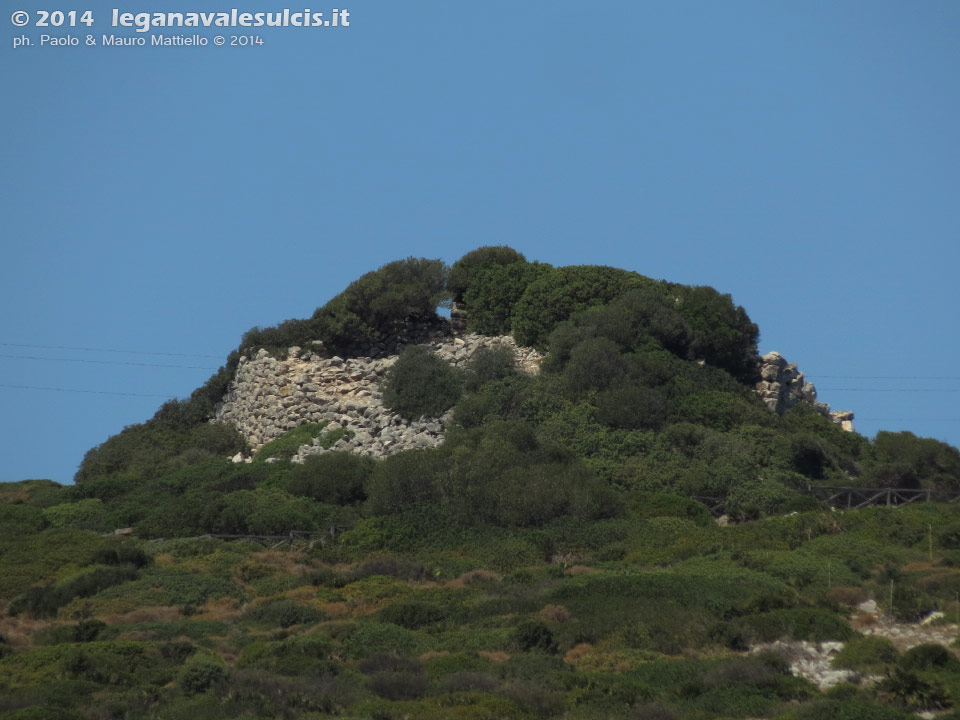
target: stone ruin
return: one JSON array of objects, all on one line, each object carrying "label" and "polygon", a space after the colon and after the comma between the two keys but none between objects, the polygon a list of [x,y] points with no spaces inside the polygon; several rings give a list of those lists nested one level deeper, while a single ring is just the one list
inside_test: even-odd
[{"label": "stone ruin", "polygon": [[771,352],[759,357],[760,379],[755,386],[756,392],[769,409],[781,415],[799,403],[807,402],[834,422],[841,424],[842,430],[854,432],[853,421],[854,413],[850,411],[831,411],[829,404],[817,400],[817,392],[813,383],[807,381],[795,363],[788,363],[786,359],[777,352]]},{"label": "stone ruin", "polygon": [[[536,374],[543,356],[533,348],[519,347],[510,336],[490,337],[465,333],[465,313],[455,306],[451,319],[439,318],[427,323],[410,322],[400,326],[392,338],[351,348],[347,359],[330,354],[318,340],[305,347],[291,347],[284,359],[275,358],[262,348],[250,357],[242,357],[233,380],[215,412],[213,422],[229,422],[240,430],[253,452],[303,423],[327,423],[325,431],[348,430],[330,449],[322,447],[320,438],[300,447],[293,460],[301,463],[307,456],[332,451],[347,451],[379,458],[409,449],[435,447],[442,442],[451,413],[436,418],[424,417],[408,422],[384,406],[379,384],[405,345],[424,344],[456,367],[462,367],[479,349],[505,346],[514,349],[518,371]],[[805,401],[849,431],[853,431],[852,411],[831,411],[829,405],[817,401],[816,389],[792,363],[788,363],[779,353],[771,352],[759,358],[760,379],[755,390],[770,410],[780,414]],[[238,462],[251,459],[238,455],[233,459]]]}]

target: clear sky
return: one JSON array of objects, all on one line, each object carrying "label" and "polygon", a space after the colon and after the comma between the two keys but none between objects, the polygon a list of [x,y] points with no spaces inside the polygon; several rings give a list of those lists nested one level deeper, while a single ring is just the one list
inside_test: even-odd
[{"label": "clear sky", "polygon": [[[166,28],[144,33],[111,27],[112,11],[278,11],[286,7],[272,0],[244,5],[146,0],[129,7],[90,0],[75,10],[93,9],[93,27],[35,28],[37,2],[8,3],[2,15],[0,153],[0,481],[42,477],[69,483],[85,451],[126,426],[148,419],[166,396],[186,396],[209,376],[250,327],[306,316],[364,272],[408,255],[454,260],[481,244],[509,244],[534,259],[557,264],[607,264],[730,293],[761,327],[761,352],[777,350],[799,365],[834,409],[854,409],[858,431],[905,430],[960,444],[959,285],[960,248],[960,4],[954,0],[809,2],[683,1],[347,0],[350,28]],[[209,40],[205,47],[150,47],[150,35],[197,35]],[[104,35],[145,38],[147,47],[101,47]],[[39,46],[43,34],[78,37],[77,47]],[[232,34],[258,35],[263,45],[230,47]],[[31,27],[14,27],[10,12],[28,5]],[[14,49],[14,39],[25,35],[34,45]],[[311,5],[328,18],[334,6]]]}]

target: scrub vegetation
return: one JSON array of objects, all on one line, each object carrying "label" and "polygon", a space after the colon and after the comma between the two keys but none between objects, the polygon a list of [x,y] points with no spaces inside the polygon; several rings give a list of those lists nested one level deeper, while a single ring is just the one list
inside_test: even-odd
[{"label": "scrub vegetation", "polygon": [[[805,491],[811,484],[960,490],[960,454],[954,447],[907,433],[879,433],[873,441],[841,429],[802,405],[781,417],[767,410],[754,394],[758,329],[730,297],[710,288],[675,285],[609,267],[550,267],[502,246],[471,251],[449,269],[440,261],[409,258],[364,275],[309,318],[251,330],[220,371],[188,399],[166,403],[151,420],[128,428],[88,453],[71,487],[33,479],[0,488],[0,719],[346,718],[910,718],[917,710],[940,709],[960,718],[960,664],[952,648],[929,644],[905,652],[861,632],[855,606],[874,597],[882,612],[911,623],[938,609],[955,618],[960,590],[960,515],[956,505],[940,502],[836,512]],[[402,323],[431,321],[445,300],[465,306],[472,331],[507,334],[547,352],[540,375],[517,374],[504,351],[479,353],[464,371],[454,371],[418,348],[407,349],[386,380],[385,400],[409,418],[454,409],[445,444],[375,460],[337,451],[291,464],[297,445],[316,439],[329,448],[341,437],[321,424],[302,426],[260,449],[250,465],[225,459],[248,448],[233,428],[206,422],[243,354],[321,341],[336,352],[387,340]],[[882,679],[825,691],[791,674],[785,658],[748,648],[780,639],[847,642],[834,664]],[[725,497],[730,526],[720,526],[695,496]]]}]

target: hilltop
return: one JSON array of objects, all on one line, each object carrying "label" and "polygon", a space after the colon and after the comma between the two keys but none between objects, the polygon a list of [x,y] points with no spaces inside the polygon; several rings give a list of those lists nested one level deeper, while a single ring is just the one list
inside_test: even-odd
[{"label": "hilltop", "polygon": [[[165,403],[147,422],[129,427],[88,452],[71,487],[40,480],[9,484],[0,491],[0,601],[0,719],[339,717],[892,718],[960,703],[960,662],[944,644],[952,630],[910,631],[899,647],[868,632],[892,619],[909,625],[935,611],[960,613],[960,517],[950,499],[960,490],[960,451],[910,433],[880,433],[871,441],[852,431],[851,412],[831,412],[802,373],[777,353],[758,354],[759,329],[730,296],[708,287],[689,287],[606,266],[552,267],[504,247],[485,247],[448,266],[438,260],[406,258],[365,274],[309,317],[249,331],[218,372],[188,398]],[[928,503],[845,511],[830,507],[815,490],[837,486],[922,492]],[[802,676],[800,656],[838,651],[834,682],[869,678],[825,692]],[[722,503],[726,526],[697,497]],[[799,643],[837,642],[818,650]]]}]

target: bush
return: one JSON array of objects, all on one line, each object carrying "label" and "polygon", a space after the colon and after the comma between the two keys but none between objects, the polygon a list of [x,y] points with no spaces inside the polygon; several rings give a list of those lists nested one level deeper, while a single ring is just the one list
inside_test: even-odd
[{"label": "bush", "polygon": [[478,269],[470,287],[465,293],[462,301],[467,311],[468,329],[472,332],[488,335],[506,335],[512,332],[515,311],[518,303],[529,285],[537,279],[550,272],[551,267],[545,264],[517,262],[509,265],[492,265]]},{"label": "bush", "polygon": [[411,450],[389,456],[377,464],[370,477],[366,487],[369,511],[374,515],[383,515],[397,513],[408,507],[437,500],[439,496],[436,477],[440,469],[441,456],[434,450]]},{"label": "bush", "polygon": [[875,636],[865,636],[850,640],[836,655],[831,662],[834,667],[869,672],[875,672],[898,661],[899,654],[892,642],[886,638]]},{"label": "bush", "polygon": [[306,458],[304,463],[293,467],[288,475],[287,490],[291,495],[307,497],[324,503],[342,505],[358,503],[366,499],[365,484],[368,480],[375,466],[375,462],[370,458],[347,452],[330,452],[320,455],[312,455]]},{"label": "bush", "polygon": [[244,619],[263,626],[278,626],[282,628],[287,628],[295,625],[316,623],[325,619],[326,615],[321,611],[295,602],[289,599],[274,599],[253,607],[244,614]]},{"label": "bush", "polygon": [[664,395],[657,390],[637,384],[626,384],[613,387],[600,393],[597,397],[596,418],[598,422],[613,428],[630,430],[637,429],[659,429],[666,418],[667,404]]},{"label": "bush", "polygon": [[915,674],[896,667],[892,674],[883,679],[878,685],[878,694],[880,698],[898,707],[917,711],[943,708],[947,703],[947,694],[939,683],[924,679]]},{"label": "bush", "polygon": [[195,656],[186,662],[180,677],[180,687],[186,695],[190,696],[206,692],[211,689],[214,685],[227,679],[229,674],[227,668],[220,664],[215,662],[207,656]]},{"label": "bush", "polygon": [[367,682],[367,687],[378,696],[392,701],[415,700],[421,698],[425,694],[427,686],[427,680],[424,676],[403,672],[380,672],[374,674]]},{"label": "bush", "polygon": [[929,670],[938,671],[942,670],[955,673],[960,672],[960,660],[949,650],[943,646],[935,643],[925,643],[911,648],[904,653],[899,663],[900,667],[908,671],[925,671]]},{"label": "bush", "polygon": [[897,582],[894,586],[892,612],[897,619],[904,622],[915,622],[920,620],[937,608],[937,601],[922,590],[902,582]]},{"label": "bush", "polygon": [[513,349],[504,345],[491,348],[479,348],[465,366],[464,383],[467,390],[475,391],[486,383],[512,376],[516,373],[516,355]]},{"label": "bush", "polygon": [[416,419],[422,416],[437,417],[455,405],[461,393],[461,382],[457,372],[451,365],[423,346],[413,346],[405,349],[387,373],[382,386],[384,404],[405,418]]},{"label": "bush", "polygon": [[538,651],[550,653],[555,653],[557,649],[552,632],[543,622],[532,620],[525,620],[515,627],[511,635],[511,642],[520,652]]},{"label": "bush", "polygon": [[43,515],[48,525],[55,528],[66,527],[81,529],[98,529],[104,513],[104,505],[101,500],[92,498],[70,503],[63,503],[43,510]]},{"label": "bush", "polygon": [[447,286],[455,301],[463,301],[464,296],[475,283],[477,275],[484,270],[495,267],[500,267],[526,263],[525,257],[519,252],[507,246],[483,246],[467,253],[454,263],[449,272]]},{"label": "bush", "polygon": [[148,556],[142,549],[130,543],[123,543],[110,547],[100,548],[93,553],[86,564],[110,565],[114,566],[131,565],[136,568],[142,568],[152,564],[152,557]]},{"label": "bush", "polygon": [[58,609],[69,603],[75,598],[92,596],[107,588],[134,579],[137,575],[136,570],[129,566],[112,568],[99,568],[80,575],[60,585],[50,584],[32,587],[11,602],[8,611],[11,616],[26,612],[35,617],[50,617],[56,615]]},{"label": "bush", "polygon": [[759,329],[751,320],[743,308],[734,304],[730,295],[722,294],[707,286],[692,287],[680,285],[670,285],[671,289],[678,300],[676,307],[692,330],[693,336],[690,349],[696,358],[704,359],[709,364],[727,371],[734,377],[745,383],[752,384],[757,377],[757,344]]},{"label": "bush", "polygon": [[919,487],[944,490],[955,490],[960,488],[960,450],[947,444],[931,438],[920,438],[907,431],[897,432],[880,431],[875,438],[866,471],[867,475],[872,478],[874,484],[885,487]]},{"label": "bush", "polygon": [[836,615],[825,610],[805,608],[781,609],[744,618],[743,622],[752,629],[758,639],[764,642],[771,642],[786,636],[793,640],[826,641],[843,641],[854,637],[855,633],[845,621]]},{"label": "bush", "polygon": [[352,283],[340,294],[315,312],[313,319],[323,341],[344,353],[358,343],[382,339],[395,335],[401,323],[409,320],[420,321],[435,319],[437,305],[449,296],[445,288],[448,269],[442,261],[411,257],[386,264],[377,270],[366,274]]},{"label": "bush", "polygon": [[528,285],[514,308],[513,334],[517,342],[522,345],[545,348],[550,335],[558,323],[571,317],[574,313],[592,306],[603,305],[615,299],[629,289],[652,283],[649,279],[635,273],[609,267],[591,266],[571,266],[553,269],[543,274]]},{"label": "bush", "polygon": [[564,379],[568,387],[575,393],[605,389],[625,376],[627,369],[616,343],[606,338],[597,337],[586,339],[571,350],[569,359],[564,370]]},{"label": "bush", "polygon": [[362,658],[370,656],[376,653],[396,653],[402,655],[409,655],[418,654],[428,649],[432,644],[427,637],[416,631],[411,631],[393,624],[376,622],[366,623],[357,628],[342,644],[351,658]]},{"label": "bush", "polygon": [[413,630],[439,622],[447,616],[445,609],[431,603],[414,601],[402,601],[391,604],[378,613],[380,620],[398,625],[405,628]]}]

